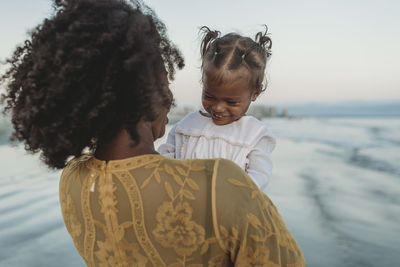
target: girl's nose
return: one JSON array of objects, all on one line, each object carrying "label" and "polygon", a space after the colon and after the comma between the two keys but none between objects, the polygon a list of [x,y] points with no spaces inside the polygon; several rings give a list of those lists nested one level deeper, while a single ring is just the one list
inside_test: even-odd
[{"label": "girl's nose", "polygon": [[219,113],[223,112],[225,109],[225,107],[223,103],[219,102],[215,103],[215,104],[213,108],[214,112]]}]

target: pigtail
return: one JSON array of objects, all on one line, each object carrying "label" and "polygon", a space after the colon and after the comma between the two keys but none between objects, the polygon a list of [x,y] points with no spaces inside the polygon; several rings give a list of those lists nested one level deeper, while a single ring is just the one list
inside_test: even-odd
[{"label": "pigtail", "polygon": [[270,37],[269,36],[268,29],[267,25],[263,25],[265,26],[265,32],[258,32],[255,37],[255,42],[262,48],[266,51],[267,58],[268,57],[272,55],[271,47],[272,49],[272,41]]},{"label": "pigtail", "polygon": [[219,37],[220,33],[219,31],[212,31],[209,27],[205,26],[202,26],[199,31],[203,35],[202,38],[200,49],[201,56],[204,57],[210,46],[213,40],[217,39]]}]

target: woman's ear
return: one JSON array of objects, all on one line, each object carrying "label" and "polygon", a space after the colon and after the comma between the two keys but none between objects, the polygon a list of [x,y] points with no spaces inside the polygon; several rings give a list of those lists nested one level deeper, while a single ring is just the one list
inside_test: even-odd
[{"label": "woman's ear", "polygon": [[252,94],[251,101],[255,101],[259,95],[261,93],[256,92]]}]

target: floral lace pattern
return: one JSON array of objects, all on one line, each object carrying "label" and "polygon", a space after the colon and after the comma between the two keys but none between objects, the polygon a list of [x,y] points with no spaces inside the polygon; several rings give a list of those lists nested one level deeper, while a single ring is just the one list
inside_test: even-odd
[{"label": "floral lace pattern", "polygon": [[205,236],[205,232],[203,227],[191,220],[192,209],[187,202],[178,203],[174,208],[172,202],[164,202],[157,212],[156,218],[158,223],[156,228],[153,231],[156,241],[166,248],[172,247],[179,256],[189,256],[198,249],[200,245],[204,242]]},{"label": "floral lace pattern", "polygon": [[211,266],[306,266],[301,250],[285,226],[273,204],[244,173],[239,167],[226,160],[189,160],[185,161],[171,160],[158,155],[144,155],[135,158],[106,162],[87,156],[71,161],[63,172],[60,183],[60,200],[65,223],[78,251],[88,266],[187,266],[192,267]]}]

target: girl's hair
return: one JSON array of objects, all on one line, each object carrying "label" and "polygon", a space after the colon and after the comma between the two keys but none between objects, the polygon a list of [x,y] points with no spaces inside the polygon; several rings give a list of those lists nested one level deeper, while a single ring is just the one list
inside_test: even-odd
[{"label": "girl's hair", "polygon": [[0,78],[0,84],[5,85],[7,91],[2,96],[1,101],[6,103],[3,113],[10,113],[14,130],[12,139],[25,142],[25,149],[31,152],[41,152],[41,157],[47,165],[53,168],[63,168],[69,156],[79,157],[87,146],[92,150],[97,146],[108,142],[123,128],[127,130],[134,141],[140,141],[135,127],[141,118],[152,121],[156,118],[160,104],[168,108],[173,102],[166,77],[173,79],[176,67],[181,68],[185,65],[180,52],[168,39],[165,26],[149,8],[138,1],[114,0],[54,0],[55,14],[33,30],[30,34],[30,38],[16,48],[11,58],[7,59],[8,69]]},{"label": "girl's hair", "polygon": [[250,74],[250,85],[257,94],[265,91],[267,84],[264,80],[266,63],[271,55],[272,42],[269,36],[267,27],[265,24],[265,32],[258,32],[254,40],[248,37],[244,37],[235,33],[230,33],[220,37],[220,32],[212,30],[205,26],[201,27],[200,31],[203,35],[200,48],[202,60],[202,78],[204,82],[205,75],[213,75],[213,79],[223,82],[225,71],[233,71],[243,67],[247,68]]}]

